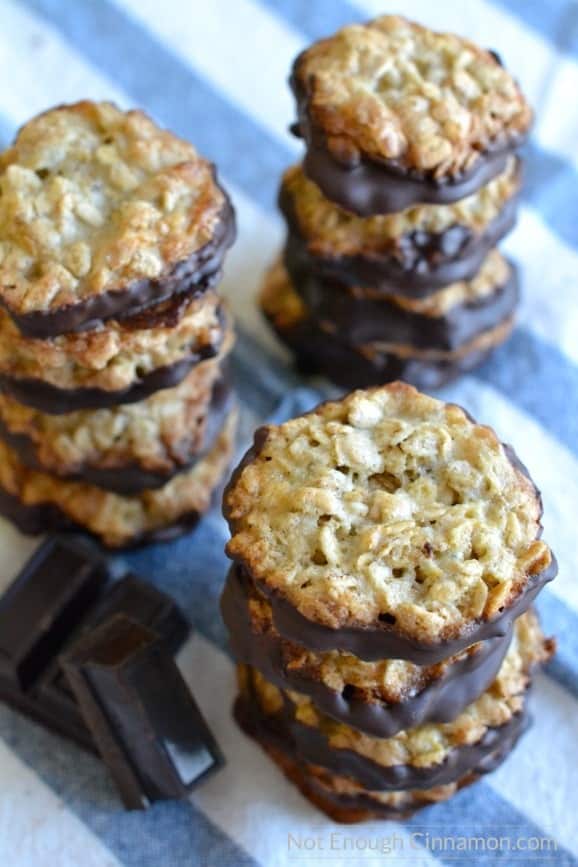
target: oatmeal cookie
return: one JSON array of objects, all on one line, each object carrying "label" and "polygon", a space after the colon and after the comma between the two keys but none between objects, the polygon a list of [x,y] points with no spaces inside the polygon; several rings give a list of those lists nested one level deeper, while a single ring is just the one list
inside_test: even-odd
[{"label": "oatmeal cookie", "polygon": [[[506,633],[513,612],[518,613],[556,572],[550,548],[540,539],[542,506],[539,494],[510,449],[503,446],[492,429],[478,424],[460,407],[431,398],[400,382],[373,389],[354,392],[339,401],[324,403],[309,413],[276,426],[265,426],[256,431],[254,444],[234,474],[224,497],[224,512],[232,533],[226,553],[246,570],[272,602],[277,628],[286,637],[297,624],[295,639],[313,649],[346,649],[365,659],[392,657],[433,663],[477,641]],[[322,633],[321,645],[312,643],[317,629]],[[307,641],[298,638],[302,628],[308,628]]]},{"label": "oatmeal cookie", "polygon": [[[195,366],[228,353],[234,339],[231,320],[217,296],[211,299],[175,302],[168,302],[162,316],[158,310],[153,322],[150,312],[131,320],[131,326],[118,324],[118,329],[108,326],[105,330],[41,340],[20,337],[9,317],[0,312],[0,332],[9,335],[5,344],[0,344],[0,390],[22,403],[49,414],[71,413],[78,410],[108,407],[140,401],[159,390],[176,387]],[[14,348],[11,354],[7,351],[8,344]]]},{"label": "oatmeal cookie", "polygon": [[528,716],[520,716],[512,723],[503,727],[499,746],[492,752],[488,752],[474,770],[470,770],[454,782],[425,789],[395,790],[383,791],[369,790],[351,778],[336,774],[319,765],[302,761],[296,757],[292,742],[275,718],[260,711],[246,683],[247,678],[243,678],[240,694],[235,705],[235,718],[246,734],[254,738],[290,781],[295,784],[308,800],[335,821],[349,823],[373,819],[401,819],[410,817],[418,810],[450,798],[460,789],[473,783],[481,776],[490,772],[502,763],[528,725]]},{"label": "oatmeal cookie", "polygon": [[227,579],[221,602],[222,613],[235,659],[259,670],[269,681],[285,690],[297,691],[309,697],[324,714],[366,733],[379,737],[389,737],[404,729],[426,722],[449,722],[492,684],[508,649],[512,634],[480,642],[436,664],[420,666],[404,660],[390,659],[368,662],[340,650],[317,652],[281,636],[275,625],[270,603],[245,576],[233,567]]},{"label": "oatmeal cookie", "polygon": [[525,139],[532,120],[531,111],[518,86],[495,55],[456,35],[435,32],[399,16],[387,15],[365,24],[345,27],[328,39],[319,40],[297,57],[290,80],[298,106],[297,132],[306,140],[305,170],[330,200],[362,216],[400,211],[416,203],[448,204],[468,196],[504,170],[508,157]]},{"label": "oatmeal cookie", "polygon": [[282,691],[267,681],[253,668],[249,672],[254,697],[262,713],[275,717],[299,759],[320,765],[337,774],[351,778],[361,785],[374,790],[403,790],[419,787],[427,788],[454,782],[468,772],[473,771],[484,758],[500,747],[502,737],[510,734],[512,728],[516,729],[524,715],[532,670],[552,656],[554,648],[553,642],[544,638],[534,613],[526,613],[516,623],[513,641],[495,681],[483,695],[468,707],[453,721],[443,724],[426,723],[402,732],[390,738],[376,738],[333,720],[321,713],[308,698],[298,693]]},{"label": "oatmeal cookie", "polygon": [[376,343],[406,344],[418,350],[431,350],[455,351],[513,315],[519,299],[517,272],[515,266],[505,260],[497,250],[492,250],[485,259],[477,275],[471,280],[451,284],[422,299],[408,299],[398,295],[384,295],[378,291],[353,286],[349,287],[329,278],[318,278],[311,271],[291,280],[293,288],[304,301],[310,318],[324,330],[355,346]]},{"label": "oatmeal cookie", "polygon": [[333,204],[305,174],[300,166],[294,166],[285,173],[278,202],[290,228],[284,260],[295,282],[308,273],[322,279],[334,279],[346,285],[368,287],[385,295],[400,294],[409,298],[421,298],[449,284],[474,278],[488,253],[514,225],[520,180],[519,163],[512,156],[503,173],[472,195],[450,205],[418,205],[398,213],[361,218]]},{"label": "oatmeal cookie", "polygon": [[227,469],[233,453],[237,413],[231,410],[211,450],[190,469],[177,475],[158,490],[142,491],[138,496],[122,496],[82,482],[63,480],[25,467],[14,452],[0,440],[0,513],[15,523],[22,532],[33,534],[64,530],[85,531],[95,536],[106,546],[112,548],[130,547],[146,542],[168,540],[190,529],[209,507],[214,493]]},{"label": "oatmeal cookie", "polygon": [[526,719],[521,720],[517,728],[512,730],[507,738],[503,736],[501,745],[494,753],[488,754],[475,770],[468,772],[455,782],[431,788],[402,791],[370,791],[348,778],[333,774],[320,766],[300,761],[296,759],[276,732],[270,729],[267,718],[260,717],[240,699],[236,707],[236,718],[246,734],[254,738],[284,774],[312,804],[334,821],[349,824],[379,819],[403,820],[410,817],[422,809],[447,800],[461,789],[474,783],[482,776],[497,768],[507,757],[526,727]]},{"label": "oatmeal cookie", "polygon": [[158,392],[147,400],[110,409],[83,410],[63,415],[48,415],[21,404],[6,395],[0,395],[0,437],[17,453],[19,458],[27,467],[65,478],[79,480],[125,495],[160,487],[176,474],[184,471],[203,457],[216,440],[232,401],[231,389],[217,362],[211,361],[196,367],[179,386]]},{"label": "oatmeal cookie", "polygon": [[214,168],[188,143],[160,128],[141,111],[122,111],[110,103],[83,102],[56,107],[32,119],[19,132],[12,146],[0,155],[0,302],[28,337],[45,337],[102,326],[102,321],[136,312],[177,295],[202,293],[217,280],[225,253],[235,237],[234,213],[227,196],[216,180]]},{"label": "oatmeal cookie", "polygon": [[[417,347],[407,343],[392,341],[377,341],[355,344],[339,334],[334,322],[315,318],[301,297],[297,294],[284,268],[277,264],[266,275],[259,299],[259,303],[264,315],[279,338],[294,353],[297,366],[304,375],[321,374],[345,389],[376,385],[400,379],[424,389],[438,388],[460,375],[478,366],[510,335],[514,321],[513,314],[507,315],[493,327],[488,328],[453,350]],[[493,300],[496,309],[509,310],[517,295],[516,273],[512,271],[512,279]],[[406,304],[400,306],[396,298],[397,316],[400,324],[409,314]],[[430,331],[434,326],[436,317],[430,315],[426,322]],[[333,314],[339,314],[340,305],[335,303]],[[434,307],[422,307],[430,312]],[[483,315],[490,313],[487,307]],[[421,333],[422,340],[427,336]]]}]

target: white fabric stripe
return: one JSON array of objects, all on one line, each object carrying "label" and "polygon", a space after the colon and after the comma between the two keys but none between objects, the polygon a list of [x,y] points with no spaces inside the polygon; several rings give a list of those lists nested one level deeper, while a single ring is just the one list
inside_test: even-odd
[{"label": "white fabric stripe", "polygon": [[91,68],[55,29],[51,28],[24,7],[10,0],[6,0],[2,5],[2,27],[0,31],[0,59],[4,70],[18,70],[17,74],[12,74],[10,86],[3,87],[0,113],[19,124],[38,112],[58,103],[72,102],[83,98],[98,100],[113,100],[123,107],[129,107],[130,101],[114,83]]},{"label": "white fabric stripe", "polygon": [[[189,679],[200,707],[229,761],[226,767],[199,789],[193,796],[194,802],[207,817],[261,864],[276,866],[316,863],[311,852],[308,860],[296,858],[297,850],[289,851],[288,834],[312,838],[321,837],[328,842],[331,832],[344,833],[353,838],[373,839],[396,834],[405,840],[405,853],[417,856],[410,862],[417,867],[433,867],[440,862],[424,851],[411,849],[408,832],[398,823],[365,823],[358,830],[354,827],[345,829],[311,808],[307,801],[282,776],[260,749],[240,732],[229,713],[223,713],[223,707],[231,707],[236,691],[233,665],[224,654],[197,633],[180,654],[179,663],[185,677]],[[343,854],[318,852],[319,856],[330,854],[332,867],[350,867],[367,862],[367,858],[356,859],[351,852]],[[259,834],[259,828],[267,830]]]},{"label": "white fabric stripe", "polygon": [[13,580],[39,543],[39,539],[26,537],[19,533],[11,523],[0,517],[0,550],[2,554],[0,569],[0,596]]},{"label": "white fabric stripe", "polygon": [[[226,0],[215,0],[200,17],[183,15],[180,0],[166,0],[162,7],[153,0],[118,0],[118,4],[149,27],[183,60],[226,92],[227,96],[278,139],[287,144],[286,126],[294,116],[293,100],[286,98],[289,92],[286,81],[292,59],[305,43],[305,39],[282,21],[275,22],[269,11],[252,0],[239,0],[231,7]],[[578,322],[578,307],[563,304],[567,279],[578,271],[578,254],[561,242],[547,229],[538,213],[527,207],[521,210],[525,232],[513,233],[507,248],[516,254],[525,267],[525,295],[520,316],[525,325],[543,339],[552,341],[574,361],[578,361],[578,343],[575,339]],[[225,8],[233,17],[230,30],[220,33],[220,52],[214,51],[213,40],[217,24],[225,14]],[[544,293],[545,277],[544,271],[553,260],[560,264],[554,275],[555,287],[549,274],[551,291]],[[242,26],[255,35],[249,53],[236,34]],[[445,26],[426,2],[412,0],[419,14],[428,6],[433,26]],[[461,20],[464,5],[454,6],[456,20],[453,26],[459,29],[468,19]],[[531,64],[532,71],[540,68],[539,53],[536,62]],[[259,82],[255,96],[251,92],[251,83]],[[442,4],[443,13],[448,16],[448,5]],[[286,114],[280,118],[280,105]],[[261,73],[267,67],[267,76]]]},{"label": "white fabric stripe", "polygon": [[20,761],[5,743],[0,739],[0,864],[12,867],[46,867],[51,864],[61,867],[120,867],[119,862],[101,843],[97,837],[78,819],[73,815],[65,804],[27,765]]},{"label": "white fabric stripe", "polygon": [[502,244],[503,251],[517,262],[521,273],[521,303],[517,313],[518,322],[547,343],[553,344],[574,363],[578,365],[578,304],[573,302],[571,294],[574,288],[578,271],[578,252],[560,240],[548,227],[537,210],[524,206],[519,208],[518,225]]},{"label": "white fabric stripe", "polygon": [[264,322],[256,303],[256,295],[262,274],[271,263],[282,242],[284,230],[280,217],[276,214],[266,214],[260,207],[224,178],[225,183],[232,196],[237,214],[238,230],[238,239],[227,255],[224,272],[224,278],[218,290],[229,300],[236,317],[251,333],[259,336],[259,341],[267,345],[271,350],[279,352],[279,346],[270,329],[264,327]]},{"label": "white fabric stripe", "polygon": [[575,109],[575,98],[578,87],[578,63],[567,56],[559,56],[557,66],[548,83],[547,100],[542,107],[541,112],[537,120],[536,137],[542,146],[562,156],[578,168],[578,156],[576,144],[578,140],[578,114]]},{"label": "white fabric stripe", "polygon": [[[158,41],[165,43],[176,56],[192,66],[246,113],[288,147],[298,151],[301,145],[287,132],[294,115],[294,104],[287,83],[291,62],[301,47],[301,37],[289,32],[283,22],[254,0],[211,0],[191,15],[181,0],[169,0],[161,5],[155,0],[120,0],[116,5],[151,29]],[[266,51],[266,66],[262,63]],[[247,34],[247,41],[240,35]]]},{"label": "white fabric stripe", "polygon": [[443,398],[461,404],[476,418],[493,427],[503,441],[513,444],[520,458],[530,469],[533,478],[541,491],[544,505],[544,538],[551,546],[559,560],[559,575],[547,588],[578,614],[578,583],[575,579],[575,565],[578,561],[578,536],[576,532],[576,480],[578,476],[578,462],[574,456],[530,417],[518,409],[491,386],[471,377],[465,377],[452,385],[445,388],[442,393]]},{"label": "white fabric stripe", "polygon": [[495,772],[486,778],[486,782],[497,792],[522,813],[555,838],[561,846],[578,856],[578,845],[575,810],[569,809],[568,796],[575,788],[574,784],[578,759],[578,702],[557,683],[543,674],[536,677],[531,704],[533,711],[533,726],[520,743],[511,759]]}]

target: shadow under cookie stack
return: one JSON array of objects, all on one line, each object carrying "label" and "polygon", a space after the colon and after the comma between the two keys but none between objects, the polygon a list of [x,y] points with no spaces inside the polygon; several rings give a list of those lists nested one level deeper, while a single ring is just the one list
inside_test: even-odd
[{"label": "shadow under cookie stack", "polygon": [[553,654],[554,642],[544,638],[531,604],[544,585],[556,576],[556,561],[541,537],[541,503],[538,491],[513,452],[486,426],[478,425],[461,407],[437,401],[400,382],[355,393],[279,425],[261,428],[225,493],[224,510],[232,534],[226,551],[233,561],[222,598],[222,611],[239,669],[240,694],[235,707],[236,719],[311,802],[337,821],[406,817],[418,809],[445,800],[499,765],[513,748],[528,724],[527,706],[532,672]]},{"label": "shadow under cookie stack", "polygon": [[235,413],[224,364],[233,342],[232,325],[215,288],[220,278],[223,259],[235,236],[234,211],[211,166],[191,145],[159,127],[140,111],[123,112],[108,103],[84,102],[51,110],[26,123],[0,161],[0,512],[27,533],[74,529],[88,531],[111,548],[171,537],[190,528],[210,504],[213,493],[227,469],[233,448]]},{"label": "shadow under cookie stack", "polygon": [[351,26],[311,46],[296,59],[290,79],[299,115],[293,131],[306,142],[305,162],[286,171],[278,202],[289,229],[283,254],[266,275],[258,303],[278,336],[290,348],[302,373],[322,374],[344,389],[403,379],[421,388],[436,388],[483,362],[511,333],[518,296],[517,270],[495,247],[513,226],[520,183],[520,160],[515,154],[528,132],[532,114],[521,92],[496,55],[454,35],[436,33],[396,16],[385,16],[366,25]]}]

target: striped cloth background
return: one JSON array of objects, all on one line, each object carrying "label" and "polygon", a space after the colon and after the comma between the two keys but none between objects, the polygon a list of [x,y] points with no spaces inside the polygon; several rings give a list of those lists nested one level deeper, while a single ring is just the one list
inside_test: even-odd
[{"label": "striped cloth background", "polygon": [[[578,831],[574,799],[578,781],[578,538],[578,302],[578,5],[568,0],[403,0],[238,0],[4,0],[0,5],[0,137],[7,143],[20,123],[47,106],[86,97],[112,99],[124,106],[143,106],[161,122],[190,140],[217,163],[237,206],[241,234],[228,262],[224,289],[237,315],[240,333],[235,366],[244,406],[242,439],[284,399],[278,418],[320,397],[302,388],[258,320],[252,299],[260,274],[282,240],[282,226],[273,206],[279,175],[299,155],[300,145],[286,133],[294,111],[285,81],[292,58],[304,44],[350,21],[398,10],[436,28],[455,30],[497,50],[518,76],[538,115],[527,157],[527,184],[518,227],[505,247],[523,266],[525,296],[514,336],[482,369],[443,391],[442,396],[458,402],[513,443],[544,492],[545,536],[559,556],[560,576],[539,598],[546,630],[559,636],[560,651],[546,673],[538,677],[534,694],[535,726],[502,769],[452,801],[408,822],[357,826],[332,840],[331,832],[345,832],[313,811],[233,725],[228,711],[234,692],[233,670],[216,604],[225,569],[223,523],[217,513],[208,516],[195,535],[169,546],[143,550],[123,560],[174,594],[195,622],[196,634],[181,654],[183,669],[228,758],[228,766],[185,803],[162,803],[145,813],[123,813],[102,764],[0,706],[0,866],[5,867],[162,867],[244,865],[395,863],[433,866],[452,862],[454,855],[417,843],[414,833],[482,835],[529,841],[551,836],[558,850],[552,854],[500,850],[467,856],[464,863],[477,865],[543,863],[578,865]],[[2,522],[0,584],[6,584],[35,545]],[[401,842],[390,856],[366,848],[393,833]],[[299,840],[313,850],[296,849]]]}]

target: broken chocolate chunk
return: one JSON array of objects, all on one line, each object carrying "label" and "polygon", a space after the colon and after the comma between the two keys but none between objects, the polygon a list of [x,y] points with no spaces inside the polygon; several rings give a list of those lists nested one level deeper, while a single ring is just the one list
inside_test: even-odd
[{"label": "broken chocolate chunk", "polygon": [[223,757],[165,643],[155,632],[124,615],[116,615],[84,635],[62,656],[62,664],[85,720],[127,808],[141,809],[158,800],[186,797],[200,781],[223,765]]},{"label": "broken chocolate chunk", "polygon": [[52,539],[39,547],[0,600],[0,700],[61,735],[73,740],[86,749],[95,752],[95,745],[59,665],[58,656],[72,641],[117,613],[124,613],[161,636],[170,650],[175,653],[186,638],[190,628],[188,622],[170,597],[131,574],[117,581],[112,581],[105,561],[70,543]]}]

